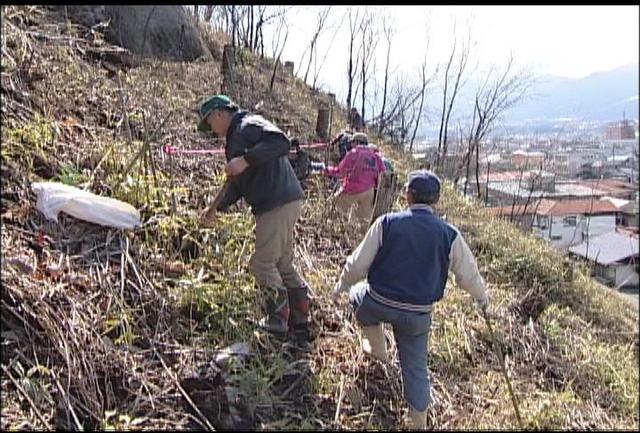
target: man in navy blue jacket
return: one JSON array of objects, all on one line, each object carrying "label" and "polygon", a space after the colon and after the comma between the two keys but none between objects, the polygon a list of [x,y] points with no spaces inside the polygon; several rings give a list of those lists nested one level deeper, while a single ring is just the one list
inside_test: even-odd
[{"label": "man in navy blue jacket", "polygon": [[[474,297],[479,307],[486,308],[489,302],[488,292],[473,255],[458,230],[438,217],[431,206],[439,201],[441,182],[436,175],[426,169],[409,173],[405,194],[409,208],[405,211],[382,215],[372,224],[360,245],[347,259],[339,281],[332,295],[335,300],[341,292],[350,289],[349,298],[356,311],[356,317],[364,334],[362,344],[364,352],[384,362],[387,358],[382,323],[388,323],[392,325],[400,359],[405,397],[408,403],[408,426],[413,429],[426,429],[426,411],[430,401],[430,383],[427,367],[428,345],[433,305],[443,297],[449,269],[454,273],[458,285]],[[358,282],[367,276],[367,282]]]}]

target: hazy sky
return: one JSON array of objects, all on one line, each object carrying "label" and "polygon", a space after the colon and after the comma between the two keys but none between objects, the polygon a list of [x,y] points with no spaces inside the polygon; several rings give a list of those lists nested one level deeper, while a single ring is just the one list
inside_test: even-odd
[{"label": "hazy sky", "polygon": [[[392,44],[391,67],[414,75],[423,58],[428,34],[429,39],[428,62],[434,70],[436,63],[443,63],[452,49],[455,21],[460,38],[471,28],[471,39],[475,46],[472,61],[478,62],[480,67],[494,63],[501,66],[512,51],[518,65],[525,66],[540,74],[550,74],[575,78],[633,63],[638,63],[640,47],[639,6],[370,6],[378,15],[387,13],[394,21],[397,32]],[[318,43],[318,57],[328,54],[319,81],[323,89],[343,96],[346,85],[346,75],[348,22],[345,18],[340,33],[335,31],[346,10],[347,6],[333,6],[328,24],[333,28],[324,32]],[[283,56],[284,60],[293,60],[298,68],[302,54],[309,42],[315,26],[317,12],[322,6],[295,7],[290,14],[290,34]],[[382,78],[386,45],[381,32],[377,68]],[[365,6],[352,6],[359,9]]]}]

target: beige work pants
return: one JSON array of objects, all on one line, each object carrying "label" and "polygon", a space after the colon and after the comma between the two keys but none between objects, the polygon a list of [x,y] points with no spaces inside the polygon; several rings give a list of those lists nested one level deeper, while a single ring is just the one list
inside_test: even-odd
[{"label": "beige work pants", "polygon": [[302,325],[306,324],[308,320],[308,288],[293,266],[294,250],[294,227],[301,214],[303,200],[298,200],[284,205],[256,216],[255,237],[255,251],[249,262],[249,267],[261,290],[260,296],[267,318],[267,328],[279,332],[286,332],[289,326]]},{"label": "beige work pants", "polygon": [[357,205],[355,212],[355,216],[362,222],[368,222],[373,212],[374,200],[374,189],[372,188],[359,194],[346,194],[340,190],[335,199],[335,205],[338,210],[342,212],[348,213],[352,205]]},{"label": "beige work pants", "polygon": [[255,277],[259,285],[268,287],[283,288],[301,287],[304,283],[293,266],[294,250],[294,227],[301,214],[303,200],[296,200],[256,216],[255,235],[255,251],[250,260],[249,265],[250,271]]}]

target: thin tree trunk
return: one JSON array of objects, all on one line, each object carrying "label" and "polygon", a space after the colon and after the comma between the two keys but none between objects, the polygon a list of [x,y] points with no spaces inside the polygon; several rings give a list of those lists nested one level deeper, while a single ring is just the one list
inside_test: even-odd
[{"label": "thin tree trunk", "polygon": [[248,49],[253,50],[254,28],[254,6],[250,4],[249,9],[249,32]]},{"label": "thin tree trunk", "polygon": [[426,88],[428,81],[426,77],[426,58],[424,64],[423,62],[422,69],[422,86],[420,96],[420,102],[416,120],[415,125],[411,139],[409,149],[410,154],[413,150],[413,146],[419,125],[420,119],[422,115],[423,106]]},{"label": "thin tree trunk", "polygon": [[[354,71],[353,50],[355,35],[354,23],[352,22],[351,13],[350,9],[349,14],[350,34],[349,45],[348,74],[348,78],[347,101],[346,99],[348,112],[352,107],[353,89]],[[356,14],[356,20],[358,18]]]},{"label": "thin tree trunk", "polygon": [[386,57],[385,74],[384,78],[383,97],[382,106],[379,118],[379,124],[378,133],[381,135],[384,129],[384,117],[386,105],[387,97],[388,77],[390,54],[391,46],[391,42],[389,39],[388,43],[388,47]]},{"label": "thin tree trunk", "polygon": [[470,169],[471,159],[472,158],[474,149],[472,144],[472,140],[470,139],[469,138],[468,145],[468,151],[466,157],[467,157],[466,162],[466,167],[465,180],[463,192],[466,196],[469,182]]},{"label": "thin tree trunk", "polygon": [[235,6],[231,6],[231,10],[232,36],[232,46],[236,46],[236,36],[237,28],[236,11]]},{"label": "thin tree trunk", "polygon": [[475,158],[475,165],[476,171],[475,173],[476,183],[478,198],[480,198],[482,193],[480,189],[479,176],[479,141],[476,141],[475,146],[476,151]]},{"label": "thin tree trunk", "polygon": [[443,129],[445,126],[445,121],[447,102],[448,81],[449,75],[449,71],[454,57],[456,45],[454,41],[454,46],[449,60],[446,67],[444,77],[443,99],[442,106],[441,120],[440,124],[439,133],[438,149],[436,157],[436,170],[440,164],[440,158],[442,146],[443,133]]},{"label": "thin tree trunk", "polygon": [[488,159],[488,154],[487,157],[487,166],[485,192],[484,203],[485,207],[488,206],[489,189],[488,184],[489,184],[490,166],[490,162]]},{"label": "thin tree trunk", "polygon": [[362,65],[361,74],[362,84],[361,105],[361,109],[362,123],[365,124],[365,97],[366,75],[366,54],[365,37],[366,29],[363,29],[362,34],[362,48],[363,46],[362,55],[362,60],[361,67]]},{"label": "thin tree trunk", "polygon": [[448,125],[454,102],[459,90],[460,80],[466,64],[466,58],[467,56],[463,47],[460,57],[460,63],[456,79],[447,111],[446,119],[444,125],[442,149],[443,153],[443,157],[446,159],[448,148],[447,142],[448,132]]}]

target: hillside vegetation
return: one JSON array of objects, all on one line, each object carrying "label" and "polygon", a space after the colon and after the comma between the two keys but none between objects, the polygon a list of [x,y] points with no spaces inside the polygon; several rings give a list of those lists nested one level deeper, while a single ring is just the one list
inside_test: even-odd
[{"label": "hillside vegetation", "polygon": [[[347,304],[333,305],[328,295],[345,259],[360,239],[332,213],[326,179],[312,177],[301,220],[296,229],[296,262],[312,287],[312,330],[317,335],[308,352],[300,352],[255,331],[254,322],[260,316],[255,286],[246,268],[253,249],[253,219],[244,204],[221,216],[213,230],[197,227],[198,214],[221,187],[223,160],[208,156],[168,156],[160,150],[165,143],[181,148],[210,148],[212,140],[196,133],[196,108],[203,97],[220,91],[220,61],[177,63],[137,58],[132,66],[115,61],[122,49],[105,44],[99,32],[62,22],[43,7],[2,6],[2,253],[2,425],[3,429],[85,428],[98,429],[327,429],[398,428],[404,412],[398,363],[387,367],[361,356],[357,326]],[[477,257],[492,294],[491,316],[526,429],[638,429],[638,312],[615,293],[592,282],[585,269],[575,267],[543,241],[521,233],[513,226],[489,215],[446,183],[439,212],[460,228]],[[434,313],[429,364],[435,401],[429,412],[429,424],[436,429],[510,429],[518,426],[491,335],[469,296],[450,281],[448,292]],[[236,100],[246,108],[263,101],[261,113],[304,141],[313,138],[318,106],[328,100],[326,95],[309,90],[300,80],[280,73],[272,93],[267,92],[272,65],[243,52]],[[130,203],[141,211],[143,226],[135,231],[122,231],[89,224],[61,214],[58,222],[47,221],[36,208],[31,182],[46,180],[63,182]],[[395,149],[380,142],[381,150],[393,159],[401,180],[415,162]],[[224,357],[223,348],[246,342],[247,355]],[[334,133],[346,124],[343,110],[334,111]],[[393,207],[401,209],[404,201],[399,197]]]}]

